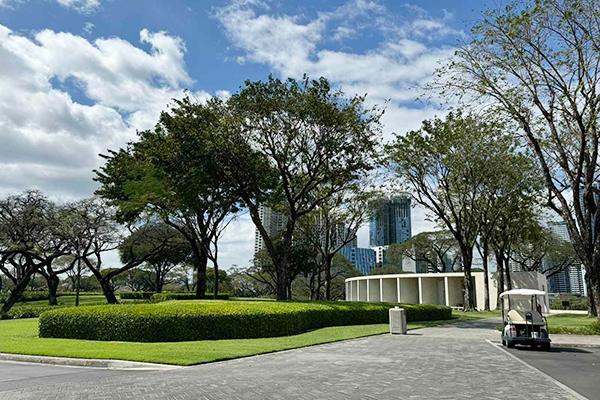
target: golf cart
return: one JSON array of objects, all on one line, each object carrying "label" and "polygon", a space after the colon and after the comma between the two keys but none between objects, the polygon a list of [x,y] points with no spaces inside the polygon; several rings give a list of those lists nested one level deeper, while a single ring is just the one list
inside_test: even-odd
[{"label": "golf cart", "polygon": [[502,344],[510,348],[514,347],[517,344],[529,345],[532,347],[540,347],[545,350],[550,350],[551,341],[548,334],[547,320],[542,313],[542,308],[546,306],[543,297],[547,292],[531,289],[512,289],[499,294],[502,301],[502,316],[504,325],[502,332]]}]

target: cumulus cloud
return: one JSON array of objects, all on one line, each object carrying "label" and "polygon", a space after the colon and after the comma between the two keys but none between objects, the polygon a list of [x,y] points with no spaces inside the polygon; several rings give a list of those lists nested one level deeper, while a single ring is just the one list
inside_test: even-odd
[{"label": "cumulus cloud", "polygon": [[[418,89],[430,79],[439,62],[451,56],[454,50],[448,46],[431,44],[431,39],[437,35],[460,35],[460,32],[450,27],[446,22],[452,17],[447,12],[437,19],[428,15],[419,7],[407,7],[414,14],[412,19],[399,20],[399,16],[390,15],[382,4],[373,1],[353,0],[332,11],[319,13],[314,19],[308,19],[302,15],[275,14],[267,7],[246,2],[234,2],[214,13],[234,46],[241,51],[240,59],[267,65],[282,76],[301,77],[305,72],[311,76],[324,76],[337,83],[348,93],[368,94],[368,101],[374,104],[387,104],[387,111],[391,116],[385,120],[394,124],[386,124],[387,139],[392,131],[400,132],[415,128],[416,122],[433,115],[439,109],[414,104]],[[359,30],[366,29],[364,21],[369,21],[369,29],[376,29],[382,36],[382,40],[370,49],[359,52],[327,46],[328,39],[343,41],[359,34]],[[399,115],[409,116],[405,124],[399,119]]]},{"label": "cumulus cloud", "polygon": [[[294,15],[277,13],[264,3],[237,1],[217,10],[215,14],[231,42],[239,52],[237,60],[265,64],[282,77],[301,77],[305,72],[313,77],[324,76],[338,84],[349,94],[367,94],[370,104],[387,105],[383,120],[386,141],[391,139],[393,132],[402,133],[419,127],[422,120],[444,113],[440,108],[415,101],[421,88],[426,84],[441,61],[450,57],[454,51],[452,47],[437,43],[438,38],[463,37],[463,32],[451,27],[452,14],[443,11],[439,17],[432,16],[420,7],[404,4],[404,15],[394,15],[377,1],[352,0],[332,11],[320,12],[312,19],[302,14]],[[380,42],[364,51],[352,51],[351,47],[343,46],[344,41],[353,39],[369,30],[379,34],[381,38]],[[418,206],[413,209],[413,233],[434,229],[434,224],[426,219],[425,210]],[[368,246],[368,229],[364,226],[359,232],[359,245]]]},{"label": "cumulus cloud", "polygon": [[[93,190],[91,170],[102,162],[97,155],[109,148],[118,148],[133,138],[136,129],[146,129],[154,125],[160,112],[172,98],[180,97],[192,80],[186,71],[184,62],[185,48],[183,41],[164,32],[151,32],[145,29],[140,32],[140,43],[150,47],[147,51],[119,38],[101,38],[94,41],[70,33],[43,30],[30,37],[11,31],[8,27],[0,25],[0,139],[0,191],[4,192],[36,187],[58,197],[78,197],[90,195]],[[198,92],[197,97],[207,96],[206,92]]]},{"label": "cumulus cloud", "polygon": [[57,0],[58,4],[64,7],[72,9],[80,13],[85,14],[90,14],[95,12],[99,9],[101,5],[100,0]]}]

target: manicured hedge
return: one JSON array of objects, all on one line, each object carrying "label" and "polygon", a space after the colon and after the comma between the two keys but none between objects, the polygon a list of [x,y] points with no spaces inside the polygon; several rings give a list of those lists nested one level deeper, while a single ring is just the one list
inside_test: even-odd
[{"label": "manicured hedge", "polygon": [[[47,291],[26,291],[21,294],[18,300],[18,302],[38,301],[43,300],[47,300],[49,295]],[[0,303],[4,303],[7,298],[9,297],[10,293],[4,292],[0,294]]]},{"label": "manicured hedge", "polygon": [[[318,328],[330,326],[388,323],[388,310],[395,304],[377,303],[333,302],[262,302],[258,301],[198,302],[185,301],[150,304],[144,304],[74,307],[44,312],[39,319],[39,337],[46,337],[120,341],[157,342],[269,337],[292,335]],[[407,321],[423,321],[451,319],[451,308],[431,305],[402,305],[407,311]]]},{"label": "manicured hedge", "polygon": [[[195,293],[189,292],[164,292],[160,293],[140,291],[133,291],[129,292],[120,292],[119,295],[121,299],[130,300],[152,300],[156,302],[164,301],[169,300],[192,300],[196,299]],[[227,294],[218,294],[217,299],[223,300],[227,300],[230,296]],[[212,299],[213,295],[207,294],[201,298],[205,299]]]},{"label": "manicured hedge", "polygon": [[[171,300],[196,300],[195,293],[183,292],[184,293],[171,292],[165,292],[163,293],[155,293],[150,299],[155,302],[159,302]],[[215,300],[228,300],[230,296],[227,294],[218,294]],[[214,299],[214,296],[210,295],[206,295],[201,298],[204,299]]]}]

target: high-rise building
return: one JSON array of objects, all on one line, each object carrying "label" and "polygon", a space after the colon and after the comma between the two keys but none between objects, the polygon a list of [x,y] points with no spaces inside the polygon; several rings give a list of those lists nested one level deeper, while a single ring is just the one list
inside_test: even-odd
[{"label": "high-rise building", "polygon": [[374,212],[370,222],[370,247],[385,246],[397,243],[403,243],[411,238],[411,201],[409,195],[403,196],[394,196],[381,199]]},{"label": "high-rise building", "polygon": [[354,267],[364,275],[367,275],[376,265],[376,255],[374,250],[367,248],[360,248],[352,246],[344,246],[340,251],[341,254],[347,258]]},{"label": "high-rise building", "polygon": [[[269,237],[274,237],[280,232],[284,230],[288,220],[284,214],[276,211],[269,207],[260,205],[259,210],[259,217]],[[330,235],[330,248],[337,248],[343,246],[349,237],[348,236],[347,226],[343,224],[336,224],[331,232],[327,232],[324,228],[324,223],[320,220],[316,220],[313,228],[315,236],[319,234],[321,243],[325,243],[326,235]],[[264,240],[258,229],[255,229],[255,254],[264,249]],[[357,247],[357,239],[355,235],[350,242],[345,245]]]},{"label": "high-rise building", "polygon": [[[570,293],[582,295],[585,295],[584,281],[581,264],[575,263],[568,266],[563,270],[555,274],[547,276],[548,282],[548,290],[552,293]],[[562,240],[570,241],[570,237],[568,231],[566,223],[562,220],[557,222],[549,222],[548,225],[553,234]],[[546,260],[543,262],[551,262],[550,260]],[[547,269],[551,269],[549,265]]]},{"label": "high-rise building", "polygon": [[[285,229],[285,226],[287,222],[287,217],[283,214],[278,212],[267,206],[260,205],[259,208],[259,217],[269,237],[273,237],[278,233]],[[258,229],[255,229],[255,254],[264,249],[265,247],[263,238]]]}]

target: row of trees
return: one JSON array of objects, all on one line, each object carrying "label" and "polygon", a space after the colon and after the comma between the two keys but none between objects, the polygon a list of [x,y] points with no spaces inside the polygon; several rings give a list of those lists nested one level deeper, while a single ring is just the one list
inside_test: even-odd
[{"label": "row of trees", "polygon": [[[600,76],[600,3],[596,0],[538,0],[522,3],[513,3],[504,8],[490,11],[472,30],[473,39],[459,49],[450,63],[439,71],[434,89],[440,89],[443,95],[470,104],[477,104],[512,125],[511,136],[514,141],[522,141],[532,153],[543,181],[544,204],[556,213],[565,221],[578,258],[585,268],[591,311],[595,314],[595,307],[600,301],[600,215],[597,211],[600,192],[598,155],[600,95],[597,89]],[[515,212],[500,219],[519,218],[520,209],[516,201]]]},{"label": "row of trees", "polygon": [[[10,294],[2,305],[2,313],[8,312],[36,277],[40,276],[45,280],[49,295],[49,305],[56,305],[60,277],[67,278],[77,293],[82,288],[100,288],[109,303],[117,303],[115,289],[126,287],[133,290],[149,290],[161,292],[165,284],[176,279],[187,291],[200,285],[206,288],[206,282],[210,280],[214,295],[218,294],[220,278],[226,278],[226,274],[214,268],[210,271],[212,276],[204,276],[204,283],[190,279],[188,270],[193,254],[189,241],[176,229],[156,219],[140,220],[134,224],[124,225],[117,222],[116,210],[99,197],[61,204],[56,204],[38,191],[27,191],[21,194],[12,195],[0,200],[0,280],[3,289],[10,289]],[[107,252],[118,251],[121,267],[106,266],[104,262]]]},{"label": "row of trees", "polygon": [[[198,295],[203,294],[207,262],[211,259],[216,266],[218,242],[223,230],[242,208],[247,211],[262,237],[268,261],[257,262],[255,276],[268,276],[278,299],[290,299],[293,279],[300,274],[313,276],[316,287],[310,297],[332,298],[333,260],[342,247],[352,241],[367,214],[368,196],[364,191],[366,177],[377,165],[381,111],[364,107],[364,96],[347,97],[332,89],[326,79],[281,80],[270,77],[267,81],[249,82],[226,101],[215,97],[203,103],[189,98],[174,102],[174,107],[163,113],[155,129],[139,133],[138,140],[119,150],[105,155],[106,163],[97,173],[96,179],[101,185],[97,193],[117,208],[117,220],[127,224],[150,218],[157,219],[181,233],[192,248],[192,262],[196,269]],[[260,206],[267,206],[285,215],[286,223],[282,230],[273,235],[260,216]]]},{"label": "row of trees", "polygon": [[[94,198],[58,205],[38,191],[28,191],[18,195],[12,195],[0,201],[0,272],[11,284],[12,289],[0,312],[6,313],[20,297],[36,273],[44,277],[47,283],[49,294],[49,303],[53,305],[57,304],[57,291],[61,274],[74,273],[75,279],[80,281],[84,268],[97,279],[109,303],[117,302],[112,281],[115,277],[152,259],[158,253],[172,250],[179,239],[171,233],[158,230],[150,230],[145,226],[141,227],[146,233],[142,236],[137,233],[140,228],[119,226],[114,219],[114,211],[100,199]],[[106,269],[103,263],[103,254],[113,250],[119,250],[124,261],[122,266],[118,268]],[[142,253],[138,248],[144,243],[152,243]]]}]

